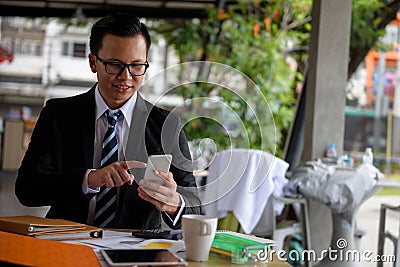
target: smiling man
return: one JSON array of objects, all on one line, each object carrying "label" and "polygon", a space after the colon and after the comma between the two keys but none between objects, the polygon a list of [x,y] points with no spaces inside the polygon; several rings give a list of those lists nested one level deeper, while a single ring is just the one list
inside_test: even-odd
[{"label": "smiling man", "polygon": [[[47,218],[61,218],[102,227],[114,228],[154,229],[161,227],[161,216],[172,229],[180,227],[180,217],[186,213],[201,213],[201,206],[191,168],[191,160],[186,138],[177,116],[151,104],[143,99],[138,92],[149,64],[148,56],[151,40],[146,26],[135,17],[129,14],[115,14],[100,19],[91,27],[89,63],[92,72],[96,73],[98,82],[88,92],[72,97],[48,100],[41,112],[33,133],[30,143],[18,172],[15,191],[20,202],[27,206],[51,206]],[[170,171],[154,173],[166,182],[162,185],[142,180],[135,182],[135,178],[142,178],[147,157],[154,154],[172,154],[173,159]]]}]

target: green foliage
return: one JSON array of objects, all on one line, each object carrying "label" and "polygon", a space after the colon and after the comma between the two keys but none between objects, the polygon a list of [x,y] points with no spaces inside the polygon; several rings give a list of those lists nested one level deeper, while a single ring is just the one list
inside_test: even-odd
[{"label": "green foliage", "polygon": [[350,57],[361,47],[371,47],[371,44],[374,45],[382,50],[385,50],[385,46],[381,42],[375,43],[377,39],[385,35],[385,30],[378,28],[382,20],[382,15],[383,11],[386,6],[386,0],[356,0],[358,1],[353,1],[352,16],[351,34],[350,51]]},{"label": "green foliage", "polygon": [[[223,127],[213,127],[209,120],[199,119],[187,124],[185,128],[189,139],[211,137],[223,147],[227,145],[238,147],[246,145],[236,140],[248,138],[250,147],[259,149],[274,150],[276,145],[278,155],[283,149],[283,138],[282,133],[287,131],[293,117],[293,106],[295,102],[293,89],[298,79],[302,79],[302,75],[296,75],[295,70],[290,68],[287,50],[296,45],[301,45],[308,40],[309,22],[309,9],[311,5],[311,0],[296,1],[271,1],[239,1],[223,13],[213,6],[208,11],[208,18],[201,21],[197,19],[187,22],[183,28],[176,29],[167,38],[169,42],[176,50],[181,62],[204,59],[225,64],[239,71],[255,84],[248,84],[240,98],[231,91],[221,87],[210,90],[187,88],[180,88],[176,91],[185,99],[212,93],[222,99],[240,118],[243,125],[238,128],[246,130],[239,132],[228,132],[236,137],[227,144]],[[216,141],[221,135],[223,140]],[[267,146],[262,144],[267,141]]]}]

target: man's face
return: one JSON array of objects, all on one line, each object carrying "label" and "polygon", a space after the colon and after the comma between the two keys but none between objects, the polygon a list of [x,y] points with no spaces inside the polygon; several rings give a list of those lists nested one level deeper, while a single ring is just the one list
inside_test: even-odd
[{"label": "man's face", "polygon": [[[126,67],[121,74],[108,74],[103,63],[98,60],[95,55],[91,54],[89,56],[89,62],[92,72],[97,74],[98,84],[100,93],[108,106],[112,109],[120,108],[139,88],[141,86],[144,76],[132,76]],[[97,56],[106,62],[119,62],[125,64],[129,64],[133,63],[142,64],[146,62],[146,43],[144,38],[141,34],[134,37],[121,37],[109,34],[108,34],[103,37],[102,47],[98,52]]]}]

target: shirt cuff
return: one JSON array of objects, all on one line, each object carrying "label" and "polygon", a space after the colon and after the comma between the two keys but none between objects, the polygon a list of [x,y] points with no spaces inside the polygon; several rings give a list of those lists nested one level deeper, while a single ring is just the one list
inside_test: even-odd
[{"label": "shirt cuff", "polygon": [[88,175],[93,169],[88,169],[85,173],[84,178],[82,184],[82,190],[83,194],[96,193],[100,192],[100,187],[89,187],[88,184]]},{"label": "shirt cuff", "polygon": [[172,226],[173,225],[174,226],[178,223],[179,219],[181,216],[185,207],[185,203],[184,198],[181,196],[182,195],[178,193],[178,194],[180,198],[182,203],[180,208],[174,220],[171,217],[167,212],[164,212],[165,214],[171,222],[173,222]]}]

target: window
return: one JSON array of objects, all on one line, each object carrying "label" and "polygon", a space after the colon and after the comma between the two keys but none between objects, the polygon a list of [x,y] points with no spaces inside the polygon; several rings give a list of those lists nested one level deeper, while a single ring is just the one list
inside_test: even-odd
[{"label": "window", "polygon": [[31,51],[31,45],[30,40],[21,40],[20,53],[20,54],[24,54],[29,55]]},{"label": "window", "polygon": [[34,46],[33,49],[33,54],[38,56],[42,55],[42,48],[41,44],[35,43],[37,44],[32,45]]},{"label": "window", "polygon": [[2,42],[3,46],[10,51],[12,51],[16,54],[30,55],[41,56],[42,54],[42,42],[37,40],[25,39],[13,38],[15,39],[9,38],[5,38]]},{"label": "window", "polygon": [[73,46],[73,57],[77,57],[84,58],[86,57],[86,44],[82,43],[74,43]]},{"label": "window", "polygon": [[72,42],[64,41],[62,44],[62,52],[61,52],[63,56],[67,56],[79,58],[85,58],[86,56],[86,43]]},{"label": "window", "polygon": [[20,39],[13,39],[13,50],[15,54],[21,54],[21,43]]},{"label": "window", "polygon": [[63,42],[62,45],[62,55],[64,56],[68,56],[69,54],[69,43],[67,42]]},{"label": "window", "polygon": [[1,40],[1,45],[9,51],[10,51],[14,50],[12,48],[12,42],[13,42],[11,38],[5,37]]}]

